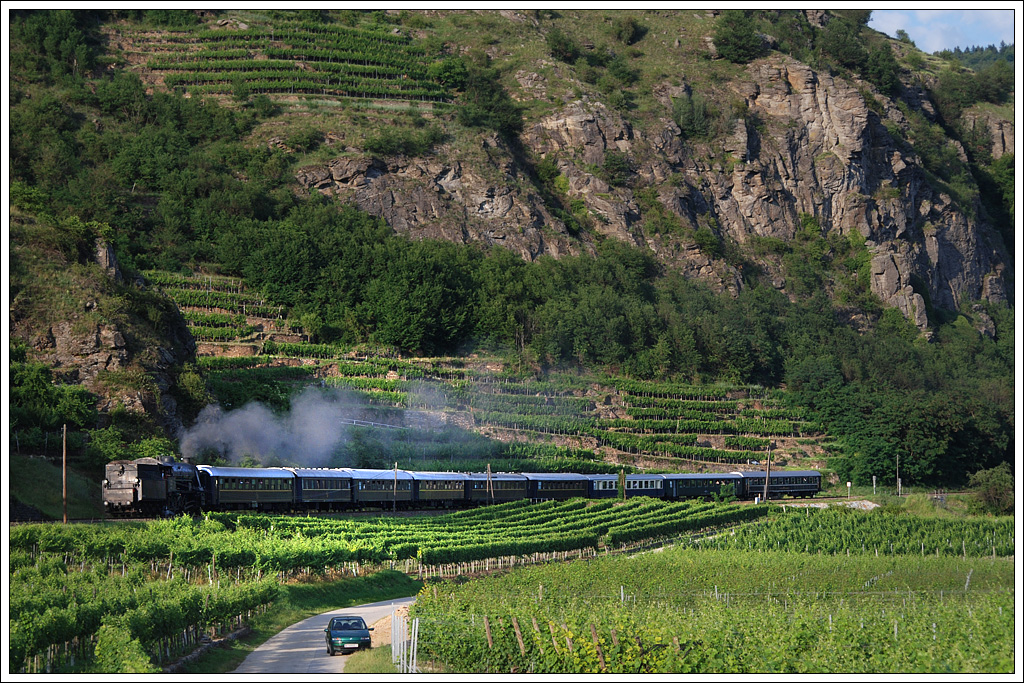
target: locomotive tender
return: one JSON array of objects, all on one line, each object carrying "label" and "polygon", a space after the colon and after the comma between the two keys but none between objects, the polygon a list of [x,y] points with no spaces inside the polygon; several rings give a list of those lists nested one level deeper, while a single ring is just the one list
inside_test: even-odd
[{"label": "locomotive tender", "polygon": [[[169,458],[113,461],[107,465],[102,495],[105,508],[110,516],[154,516],[237,510],[277,512],[351,510],[369,507],[401,509],[447,508],[525,500],[536,502],[574,498],[604,499],[619,497],[620,476],[615,474],[422,472],[392,469],[266,467],[252,468],[194,465]],[[709,498],[717,494],[732,494],[745,501],[764,496],[765,472],[745,472],[686,474],[624,474],[625,497],[645,496],[673,500]],[[812,497],[821,491],[821,473],[812,471],[771,471],[767,497]]]}]

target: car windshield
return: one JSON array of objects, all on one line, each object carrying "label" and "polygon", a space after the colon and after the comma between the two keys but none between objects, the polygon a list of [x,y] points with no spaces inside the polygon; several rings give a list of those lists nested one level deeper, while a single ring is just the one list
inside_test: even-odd
[{"label": "car windshield", "polygon": [[331,628],[334,630],[359,630],[366,627],[361,619],[334,619],[331,624]]}]

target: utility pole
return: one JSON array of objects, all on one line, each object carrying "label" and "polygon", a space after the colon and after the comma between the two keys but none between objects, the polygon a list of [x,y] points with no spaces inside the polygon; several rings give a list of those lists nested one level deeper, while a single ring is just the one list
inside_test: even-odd
[{"label": "utility pole", "polygon": [[490,502],[494,503],[493,502],[494,497],[493,484],[491,474],[490,464],[488,463],[486,468],[487,482],[487,490],[489,494]]},{"label": "utility pole", "polygon": [[764,491],[764,501],[768,501],[769,487],[770,472],[771,450],[771,440],[769,439],[767,455],[766,466],[766,477]]},{"label": "utility pole", "polygon": [[66,526],[68,522],[67,505],[67,461],[66,438],[66,423],[65,423],[62,430],[63,434],[62,461],[63,496],[63,522]]},{"label": "utility pole", "polygon": [[397,461],[394,468],[394,477],[393,500],[393,513],[397,512],[396,511],[397,499]]}]

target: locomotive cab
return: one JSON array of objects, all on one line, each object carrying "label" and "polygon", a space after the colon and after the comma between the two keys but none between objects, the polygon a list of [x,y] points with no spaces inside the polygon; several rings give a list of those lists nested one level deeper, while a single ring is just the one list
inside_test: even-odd
[{"label": "locomotive cab", "polygon": [[161,471],[161,464],[154,458],[145,458],[134,461],[120,460],[108,463],[105,469],[106,476],[103,486],[103,501],[106,511],[112,515],[155,515],[160,513],[167,500],[167,486]]},{"label": "locomotive cab", "polygon": [[103,502],[106,512],[113,516],[157,516],[199,512],[203,502],[203,491],[194,466],[167,458],[160,460],[153,458],[143,458],[136,460],[118,460],[107,463],[102,493]]}]

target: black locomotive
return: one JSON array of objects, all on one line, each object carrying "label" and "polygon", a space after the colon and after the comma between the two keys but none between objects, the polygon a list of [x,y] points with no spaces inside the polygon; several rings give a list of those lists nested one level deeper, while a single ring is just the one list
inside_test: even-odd
[{"label": "black locomotive", "polygon": [[[195,465],[170,459],[145,458],[133,461],[115,461],[107,464],[102,496],[105,508],[111,516],[148,516],[194,514],[203,511],[253,510],[270,512],[351,510],[364,508],[401,509],[450,508],[520,500],[541,501],[579,497],[597,499],[618,497],[622,485],[626,497],[644,496],[676,500],[731,494],[740,499],[764,498],[765,472],[746,472],[691,474],[605,474],[587,475],[575,473],[475,473],[339,468],[302,468],[284,467],[250,468]],[[811,497],[821,491],[821,474],[816,471],[775,471],[769,476],[768,498]]]}]

